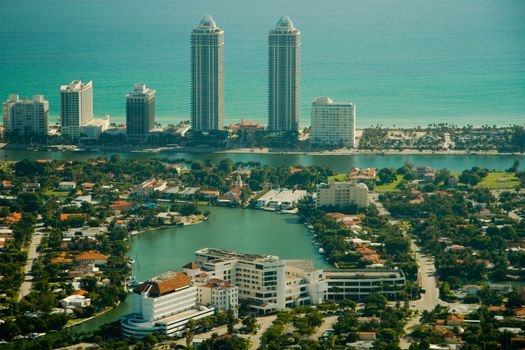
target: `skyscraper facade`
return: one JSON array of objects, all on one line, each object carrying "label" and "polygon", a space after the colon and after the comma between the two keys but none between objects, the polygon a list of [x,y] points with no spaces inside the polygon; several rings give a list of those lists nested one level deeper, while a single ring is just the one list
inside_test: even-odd
[{"label": "skyscraper facade", "polygon": [[61,131],[62,135],[72,140],[77,140],[80,136],[80,126],[93,119],[93,85],[92,80],[85,84],[81,81],[72,81],[69,85],[65,85],[60,87],[60,103]]},{"label": "skyscraper facade", "polygon": [[4,101],[3,106],[4,130],[4,134],[8,140],[12,137],[34,137],[41,140],[41,138],[47,136],[48,130],[48,118],[49,102],[45,100],[43,95],[34,95],[32,99],[25,98],[21,100],[18,95],[10,95],[8,100]]},{"label": "skyscraper facade", "polygon": [[300,59],[300,31],[295,27],[288,16],[283,16],[278,22],[275,29],[271,30],[268,37],[269,51],[269,99],[268,103],[269,123],[268,127],[270,131],[288,131],[297,132],[299,128],[300,110],[299,111]]},{"label": "skyscraper facade", "polygon": [[154,128],[155,124],[155,97],[156,91],[151,89],[147,88],[145,84],[136,84],[133,91],[126,96],[126,121],[128,138],[142,138],[147,135],[150,130]]},{"label": "skyscraper facade", "polygon": [[330,97],[318,97],[313,101],[311,111],[311,143],[315,145],[333,147],[355,147],[355,136],[356,108],[355,104],[348,102],[334,102]]},{"label": "skyscraper facade", "polygon": [[224,34],[223,30],[218,27],[212,17],[208,15],[203,18],[197,28],[192,31],[191,38],[191,62],[192,84],[191,108],[192,124],[193,130],[202,131],[218,130],[223,128],[224,101],[223,80],[224,71],[223,62],[223,56]]}]

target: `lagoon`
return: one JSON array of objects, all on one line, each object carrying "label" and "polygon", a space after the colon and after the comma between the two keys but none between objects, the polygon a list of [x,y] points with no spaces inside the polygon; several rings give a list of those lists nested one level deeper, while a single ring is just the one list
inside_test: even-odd
[{"label": "lagoon", "polygon": [[[299,222],[297,217],[292,215],[283,215],[257,210],[206,206],[201,209],[210,212],[209,218],[206,222],[196,225],[147,231],[131,238],[131,247],[129,255],[134,260],[133,273],[140,282],[169,270],[175,270],[180,271],[185,263],[193,261],[195,251],[202,248],[211,247],[234,250],[243,252],[274,255],[287,259],[311,259],[315,267],[324,268],[330,266],[318,252],[318,248],[313,245],[310,234],[303,224]],[[102,324],[114,321],[132,311],[131,297],[127,300],[112,310],[98,317],[85,322],[74,329],[85,331],[90,331],[99,328]]]}]

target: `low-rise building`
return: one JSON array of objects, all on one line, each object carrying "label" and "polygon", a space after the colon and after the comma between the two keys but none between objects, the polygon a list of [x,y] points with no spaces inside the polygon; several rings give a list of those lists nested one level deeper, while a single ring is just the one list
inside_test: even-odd
[{"label": "low-rise building", "polygon": [[88,121],[80,126],[80,135],[82,139],[95,140],[99,139],[101,134],[105,132],[109,128],[110,124],[110,119],[108,115],[104,118],[96,119],[92,119]]},{"label": "low-rise building", "polygon": [[153,193],[155,192],[159,192],[164,191],[167,187],[167,182],[163,180],[151,179],[150,179],[143,182],[139,185],[134,188],[133,195],[134,195],[141,198],[148,197]]},{"label": "low-rise building", "polygon": [[375,182],[377,174],[377,169],[375,168],[352,168],[352,169],[348,175],[348,179],[352,181],[362,182],[367,181],[373,181]]},{"label": "low-rise building", "polygon": [[76,294],[68,296],[60,301],[62,307],[65,308],[83,308],[91,305],[91,301],[90,298],[87,298],[83,295],[79,295]]},{"label": "low-rise building", "polygon": [[75,258],[75,262],[82,264],[83,264],[106,265],[108,260],[110,256],[102,254],[96,251],[87,251],[89,252],[85,252],[78,254]]},{"label": "low-rise building", "polygon": [[76,189],[76,182],[72,181],[64,181],[59,183],[59,188],[58,186],[59,191],[71,191]]},{"label": "low-rise building", "polygon": [[238,288],[230,283],[216,278],[212,278],[203,283],[197,283],[197,304],[214,307],[216,311],[222,312],[230,310],[236,311],[238,307]]},{"label": "low-rise building", "polygon": [[266,193],[262,196],[256,200],[255,206],[258,208],[273,210],[288,210],[296,207],[298,202],[302,199],[308,195],[307,191],[301,190],[277,189],[279,190],[271,190]]},{"label": "low-rise building", "polygon": [[368,206],[368,188],[364,183],[348,182],[341,182],[331,181],[327,184],[324,183],[317,185],[317,193],[316,202],[318,207],[344,207],[353,205],[359,208],[364,208]]},{"label": "low-rise building", "polygon": [[324,277],[327,281],[328,287],[327,299],[332,300],[357,299],[361,299],[372,293],[379,293],[395,300],[398,294],[402,293],[405,283],[405,277],[402,270],[396,269],[332,269],[324,271]]}]

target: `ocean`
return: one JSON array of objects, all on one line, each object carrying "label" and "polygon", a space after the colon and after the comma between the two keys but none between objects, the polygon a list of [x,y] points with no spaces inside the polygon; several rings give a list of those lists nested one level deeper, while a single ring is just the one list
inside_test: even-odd
[{"label": "ocean", "polygon": [[301,65],[301,126],[308,126],[311,101],[317,96],[327,95],[337,100],[354,102],[357,106],[357,126],[413,126],[444,122],[462,125],[505,124],[525,123],[525,2],[521,0],[268,0],[202,0],[194,1],[172,0],[0,0],[0,97],[3,101],[11,92],[23,95],[44,94],[49,101],[52,122],[56,122],[59,109],[59,86],[75,79],[93,80],[95,112],[96,116],[111,115],[113,121],[122,122],[125,112],[124,97],[138,81],[157,90],[156,110],[157,121],[165,125],[190,119],[190,33],[204,15],[211,13],[225,32],[225,123],[237,122],[242,118],[267,123],[267,35],[281,15],[288,15],[302,32]]}]

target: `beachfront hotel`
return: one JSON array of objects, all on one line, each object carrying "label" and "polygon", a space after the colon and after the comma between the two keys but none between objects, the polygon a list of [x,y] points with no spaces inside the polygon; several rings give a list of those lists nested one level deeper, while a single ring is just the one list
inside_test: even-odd
[{"label": "beachfront hotel", "polygon": [[317,185],[316,192],[316,203],[318,207],[344,207],[354,205],[358,208],[364,208],[368,206],[368,187],[363,183],[358,183],[354,181],[350,182],[342,182],[330,181],[328,184],[324,183]]},{"label": "beachfront hotel", "polygon": [[136,139],[143,140],[150,130],[155,127],[155,99],[156,91],[151,89],[147,88],[145,84],[136,84],[133,90],[126,97],[126,131],[129,139]]},{"label": "beachfront hotel", "polygon": [[355,142],[356,107],[353,103],[347,102],[334,102],[330,97],[318,97],[313,101],[311,111],[311,144],[326,147],[344,147],[355,148]]},{"label": "beachfront hotel", "polygon": [[62,135],[72,140],[78,140],[80,136],[80,126],[90,121],[93,117],[93,85],[92,81],[85,83],[79,80],[75,80],[68,85],[61,86],[60,91],[60,105],[61,131]]},{"label": "beachfront hotel", "polygon": [[208,15],[203,18],[197,28],[192,31],[191,36],[191,80],[192,84],[191,97],[191,114],[192,128],[197,131],[203,131],[218,130],[223,128],[224,92],[224,86],[223,77],[224,73],[223,60],[224,31],[218,27],[212,16]]},{"label": "beachfront hotel", "polygon": [[18,95],[9,95],[9,99],[3,102],[3,118],[4,134],[8,139],[10,135],[23,136],[34,136],[38,137],[47,136],[48,128],[48,120],[49,102],[45,100],[43,95],[34,95],[32,99],[25,98],[21,100]]},{"label": "beachfront hotel", "polygon": [[276,27],[270,31],[268,38],[269,51],[268,56],[269,92],[268,105],[269,123],[268,127],[270,131],[288,131],[297,132],[299,128],[300,111],[299,107],[300,73],[300,31],[295,27],[288,16],[283,16],[277,23]]}]

